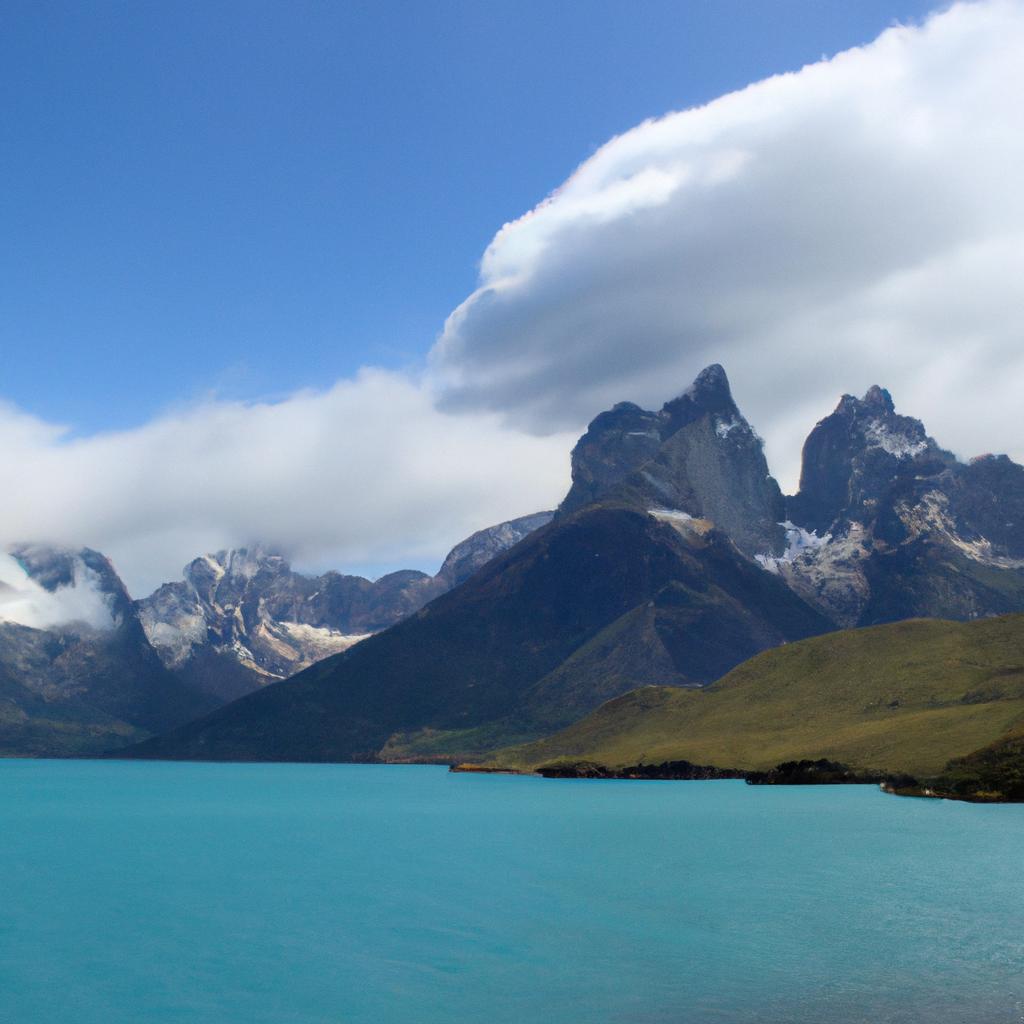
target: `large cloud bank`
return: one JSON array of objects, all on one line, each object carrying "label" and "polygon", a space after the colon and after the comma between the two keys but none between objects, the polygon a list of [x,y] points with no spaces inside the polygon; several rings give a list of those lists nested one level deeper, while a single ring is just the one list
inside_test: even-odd
[{"label": "large cloud bank", "polygon": [[161,418],[139,429],[69,440],[61,429],[10,408],[0,407],[0,478],[7,483],[0,509],[0,540],[34,540],[95,547],[110,556],[132,593],[139,596],[165,580],[178,578],[185,562],[206,551],[258,541],[292,556],[301,565],[353,570],[369,565],[412,566],[436,563],[450,546],[478,528],[557,503],[567,486],[569,436],[537,437],[505,429],[493,414],[448,415],[438,411],[431,391],[404,375],[369,370],[324,392],[299,394],[273,404],[213,402]]},{"label": "large cloud bank", "polygon": [[749,87],[704,106],[645,123],[602,146],[542,205],[499,231],[483,258],[480,288],[452,314],[434,354],[435,371],[447,382],[449,408],[497,410],[527,429],[542,431],[573,425],[619,399],[656,404],[682,388],[706,362],[724,363],[739,403],[766,440],[770,463],[785,485],[795,485],[801,439],[844,391],[862,393],[872,382],[888,386],[902,411],[920,416],[939,441],[964,455],[995,449],[1024,457],[1020,407],[1024,375],[1024,186],[1024,4],[996,0],[955,6],[917,26],[893,27],[869,45]]}]

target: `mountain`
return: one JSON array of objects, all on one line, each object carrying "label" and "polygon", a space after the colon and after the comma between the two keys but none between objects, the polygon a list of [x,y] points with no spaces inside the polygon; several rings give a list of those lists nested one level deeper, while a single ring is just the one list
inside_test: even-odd
[{"label": "mountain", "polygon": [[763,556],[765,567],[780,574],[791,587],[842,626],[865,625],[919,616],[965,619],[1024,610],[1024,469],[1003,455],[986,455],[963,464],[929,437],[919,420],[896,414],[889,392],[873,386],[862,399],[844,395],[834,412],[817,424],[805,443],[799,493],[786,501],[788,547],[782,557]]},{"label": "mountain", "polygon": [[91,549],[69,550],[39,545],[21,545],[9,551],[18,576],[0,586],[0,755],[46,756],[95,753],[160,732],[209,711],[217,703],[192,688],[166,669],[149,643],[128,593],[107,558]]},{"label": "mountain", "polygon": [[591,502],[615,500],[640,508],[672,510],[714,522],[744,552],[781,577],[797,593],[840,626],[866,625],[918,616],[968,618],[1024,610],[1024,469],[1004,455],[985,455],[964,464],[930,437],[920,421],[897,413],[889,392],[875,385],[861,399],[844,394],[834,412],[817,424],[804,445],[799,493],[785,499],[769,474],[758,437],[736,407],[723,369],[715,364],[702,372],[689,390],[654,413],[625,402],[596,417],[572,453],[573,485],[560,509],[565,513]]},{"label": "mountain", "polygon": [[739,549],[750,556],[781,554],[785,546],[783,494],[769,473],[762,443],[734,403],[725,370],[717,363],[703,370],[687,390],[655,414],[625,402],[595,418],[572,452],[572,486],[560,509],[565,513],[596,501],[613,500],[644,509],[658,508],[683,511],[694,517],[709,520],[729,535]]},{"label": "mountain", "polygon": [[223,703],[287,677],[411,615],[428,602],[463,582],[487,561],[551,519],[551,512],[541,512],[480,530],[451,550],[436,576],[408,570],[391,573],[375,581],[331,571],[320,576],[296,574],[282,556],[257,548],[223,551],[195,559],[184,569],[182,581],[165,584],[137,604],[139,617],[149,639],[166,667],[193,686]]},{"label": "mountain", "polygon": [[527,746],[497,752],[490,765],[528,769],[550,764],[582,762],[610,767],[680,761],[731,769],[767,770],[783,762],[826,759],[866,771],[908,773],[924,780],[943,774],[950,759],[968,759],[957,768],[962,778],[985,767],[986,757],[971,755],[994,743],[986,759],[993,763],[1019,756],[1021,723],[1024,719],[1024,614],[966,622],[917,620],[830,633],[760,653],[701,691],[646,686],[611,701],[564,731]]},{"label": "mountain", "polygon": [[968,619],[1024,610],[1024,470],[1000,455],[962,463],[932,440],[918,421],[897,414],[889,393],[875,386],[861,399],[844,396],[835,412],[817,425],[805,444],[800,491],[787,499],[769,474],[761,442],[732,399],[725,370],[714,364],[656,413],[625,402],[596,417],[572,453],[572,487],[553,519],[403,622],[296,675],[137,748],[137,756],[319,760],[430,760],[480,756],[503,745],[549,735],[619,695],[652,683],[685,689],[707,686],[759,651],[841,627],[925,616]]},{"label": "mountain", "polygon": [[[683,686],[704,686],[759,650],[831,629],[833,625],[751,555],[784,547],[782,495],[768,474],[760,442],[735,408],[721,367],[709,367],[680,398],[644,418],[634,406],[598,418],[573,455],[573,489],[556,518],[412,617],[342,653],[137,749],[137,756],[243,759],[343,760],[444,758],[477,753],[510,741],[553,732],[615,695],[651,681]],[[657,422],[657,437],[646,440],[648,460],[636,464],[632,428]]]}]

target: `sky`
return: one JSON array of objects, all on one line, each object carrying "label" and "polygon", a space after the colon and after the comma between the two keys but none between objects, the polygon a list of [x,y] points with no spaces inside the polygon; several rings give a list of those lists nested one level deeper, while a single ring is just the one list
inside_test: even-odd
[{"label": "sky", "polygon": [[803,436],[843,393],[882,383],[946,445],[964,456],[993,448],[1024,456],[1019,418],[1022,252],[1020,54],[1024,16],[1020,0],[981,0],[926,18],[932,4],[827,1],[488,3],[8,3],[0,11],[0,477],[9,496],[0,512],[0,541],[43,540],[97,547],[111,555],[133,593],[143,595],[201,551],[262,540],[305,567],[376,573],[400,566],[434,570],[449,547],[474,529],[558,503],[568,481],[568,449],[591,417],[619,399],[660,406],[712,360],[727,366],[739,405],[765,439],[772,471],[792,490]]}]

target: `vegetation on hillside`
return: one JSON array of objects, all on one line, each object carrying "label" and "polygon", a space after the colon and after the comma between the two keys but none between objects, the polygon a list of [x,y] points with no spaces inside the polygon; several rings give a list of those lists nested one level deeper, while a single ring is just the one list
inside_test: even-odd
[{"label": "vegetation on hillside", "polygon": [[911,775],[921,780],[941,776],[950,760],[961,759],[948,770],[949,786],[988,785],[989,774],[1005,772],[1024,744],[1024,739],[1008,741],[1024,723],[1024,614],[967,622],[916,620],[828,634],[779,647],[753,657],[702,691],[647,686],[608,702],[575,725],[541,741],[499,752],[487,763],[524,769],[582,760],[611,767],[684,760],[722,768],[765,771],[787,761],[827,759],[861,771]]}]

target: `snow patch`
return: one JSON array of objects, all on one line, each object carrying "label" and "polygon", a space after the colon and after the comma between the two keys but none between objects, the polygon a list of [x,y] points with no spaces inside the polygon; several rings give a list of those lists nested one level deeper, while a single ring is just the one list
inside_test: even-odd
[{"label": "snow patch", "polygon": [[904,434],[890,430],[881,420],[874,420],[865,427],[865,437],[870,442],[869,447],[879,448],[899,459],[912,458],[926,450],[928,446],[927,440],[917,440]]},{"label": "snow patch", "polygon": [[328,646],[335,650],[344,650],[369,637],[372,633],[356,634],[348,634],[326,627],[319,627],[297,622],[281,621],[277,624],[293,638],[305,644],[316,644]]},{"label": "snow patch", "polygon": [[949,503],[947,496],[938,490],[925,492],[917,506],[913,507],[904,504],[900,509],[901,518],[908,529],[912,538],[924,533],[932,533],[943,537],[967,557],[981,564],[1000,569],[1024,569],[1024,559],[1012,558],[996,554],[989,539],[980,536],[969,541],[960,535],[948,507]]},{"label": "snow patch", "polygon": [[814,552],[833,541],[830,533],[820,536],[815,531],[808,531],[787,520],[779,524],[785,529],[786,547],[782,555],[758,554],[754,557],[764,568],[773,573],[778,573],[780,563],[790,563],[803,556]]},{"label": "snow patch", "polygon": [[734,418],[728,421],[724,421],[720,420],[716,422],[715,432],[718,437],[723,439],[727,438],[732,431],[737,428],[742,426],[742,421],[738,419]]},{"label": "snow patch", "polygon": [[215,580],[220,580],[226,573],[224,566],[215,558],[211,555],[208,554],[201,556],[201,560],[209,567],[214,576]]},{"label": "snow patch", "polygon": [[184,612],[177,614],[173,621],[160,621],[147,606],[141,606],[140,611],[140,619],[147,637],[165,665],[170,668],[177,668],[191,656],[194,648],[202,645],[207,640],[207,621],[200,611]]},{"label": "snow patch", "polygon": [[680,510],[661,508],[648,509],[648,514],[660,521],[677,522],[688,522],[693,521],[695,517],[685,512]]}]

